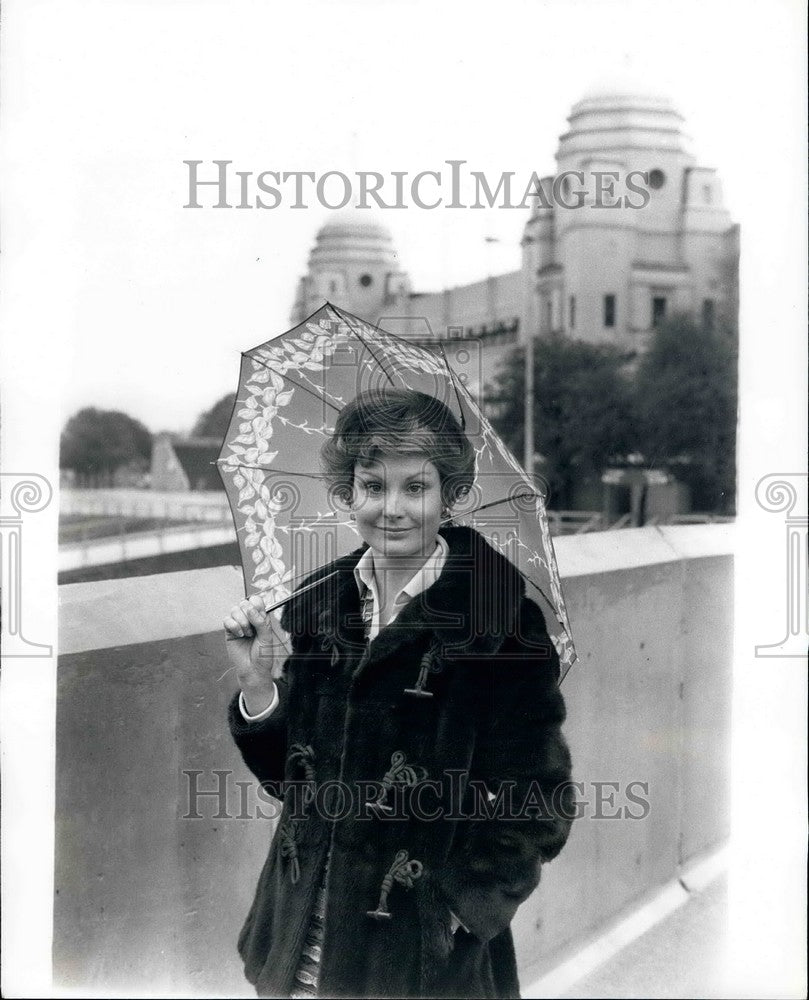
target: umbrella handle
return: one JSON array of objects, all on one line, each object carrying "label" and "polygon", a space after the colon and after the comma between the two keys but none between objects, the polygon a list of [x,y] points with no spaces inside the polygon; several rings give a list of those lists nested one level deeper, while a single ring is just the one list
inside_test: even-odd
[{"label": "umbrella handle", "polygon": [[[288,596],[277,602],[265,609],[265,615],[268,615],[280,608],[294,598],[299,596],[318,586],[322,583],[338,574],[339,570],[334,570],[325,576],[320,578],[305,586],[298,589]],[[255,629],[251,624],[249,627],[250,631],[242,637],[233,635],[227,631],[226,636],[226,641],[240,640],[243,638],[250,638],[255,636]]]}]

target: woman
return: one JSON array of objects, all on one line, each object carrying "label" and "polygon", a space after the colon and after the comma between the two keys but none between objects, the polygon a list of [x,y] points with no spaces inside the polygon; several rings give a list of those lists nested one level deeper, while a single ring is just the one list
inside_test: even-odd
[{"label": "woman", "polygon": [[428,996],[519,997],[510,921],[538,883],[541,864],[556,856],[566,841],[572,815],[569,754],[560,727],[566,711],[557,684],[559,664],[539,608],[525,597],[521,575],[473,529],[449,525],[452,506],[474,483],[474,451],[448,408],[418,391],[389,389],[383,394],[363,394],[342,409],[322,458],[334,495],[348,502],[364,546],[318,571],[306,582],[324,581],[287,602],[281,621],[293,647],[280,672],[284,642],[257,596],[233,608],[224,623],[241,690],[230,705],[230,729],[246,763],[270,793],[284,800],[283,811],[239,943],[247,977],[264,996],[383,997]]}]

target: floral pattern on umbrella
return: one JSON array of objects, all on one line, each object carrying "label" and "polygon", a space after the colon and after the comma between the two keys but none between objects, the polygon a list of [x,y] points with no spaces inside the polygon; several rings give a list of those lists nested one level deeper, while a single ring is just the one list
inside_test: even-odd
[{"label": "floral pattern on umbrella", "polygon": [[236,525],[248,594],[261,592],[268,607],[286,599],[309,573],[359,544],[353,523],[330,507],[319,461],[320,449],[340,409],[363,390],[386,383],[411,387],[442,399],[460,419],[476,453],[476,484],[469,496],[454,508],[452,522],[471,525],[519,568],[527,582],[527,591],[542,609],[562,663],[563,676],[576,659],[543,499],[449,364],[440,341],[429,349],[376,328],[328,303],[299,326],[244,353],[236,402],[218,462]]}]

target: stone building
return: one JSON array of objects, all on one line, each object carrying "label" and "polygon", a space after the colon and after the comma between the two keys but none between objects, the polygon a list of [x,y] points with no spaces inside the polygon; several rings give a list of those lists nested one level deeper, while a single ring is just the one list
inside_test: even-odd
[{"label": "stone building", "polygon": [[400,267],[392,236],[386,226],[365,212],[351,210],[337,213],[318,232],[310,255],[307,273],[299,281],[291,322],[296,324],[322,306],[324,301],[329,301],[371,322],[376,322],[392,304],[404,307],[413,298],[408,275]]},{"label": "stone building", "polygon": [[[431,294],[413,291],[387,228],[366,211],[340,212],[319,230],[306,273],[300,280],[291,320],[295,324],[328,300],[366,319],[413,338],[473,339],[482,352],[482,369],[489,378],[506,349],[527,337],[559,334],[598,343],[614,343],[630,351],[643,350],[656,323],[679,312],[709,325],[725,320],[734,325],[737,311],[738,230],[724,205],[720,180],[714,169],[699,164],[689,149],[681,116],[667,98],[623,85],[590,90],[571,110],[568,129],[559,139],[556,174],[542,179],[542,190],[526,214],[522,237],[521,269]],[[626,188],[631,174],[636,192]]]},{"label": "stone building", "polygon": [[[553,202],[554,188],[567,205],[583,201],[581,208],[536,205],[525,228],[523,271],[536,279],[529,324],[540,336],[556,332],[594,342],[613,342],[630,349],[643,348],[656,323],[678,312],[710,326],[723,319],[735,322],[738,263],[738,229],[724,206],[721,184],[715,169],[697,164],[682,130],[683,119],[666,97],[604,90],[589,93],[571,109],[568,131],[561,136],[556,157],[561,186],[551,178],[542,179],[547,202]],[[633,175],[645,192],[640,198],[627,193],[624,179]],[[623,207],[599,207],[595,191],[601,183],[602,205],[623,199]],[[610,174],[616,178],[614,198],[602,196]],[[577,190],[587,191],[581,199],[574,196]]]}]

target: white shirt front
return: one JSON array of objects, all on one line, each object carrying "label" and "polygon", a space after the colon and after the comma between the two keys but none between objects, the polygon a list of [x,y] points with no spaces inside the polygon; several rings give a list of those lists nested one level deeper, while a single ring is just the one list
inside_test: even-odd
[{"label": "white shirt front", "polygon": [[373,549],[369,548],[365,551],[355,567],[354,572],[361,598],[367,586],[372,598],[372,615],[369,633],[369,640],[373,640],[383,626],[391,623],[411,599],[426,590],[436,582],[442,571],[448,555],[448,546],[444,538],[438,535],[433,552],[407,583],[396,594],[391,605],[391,611],[387,621],[380,622],[381,607],[375,570]]}]

